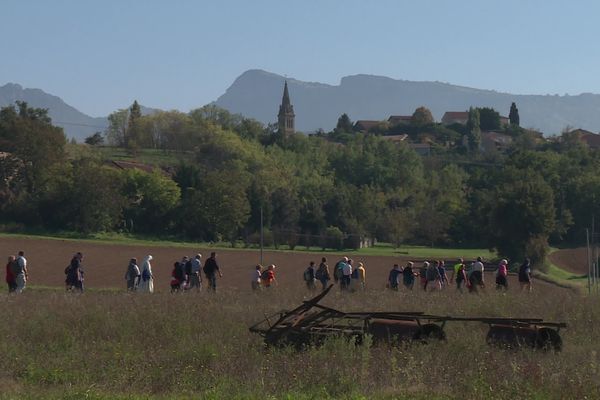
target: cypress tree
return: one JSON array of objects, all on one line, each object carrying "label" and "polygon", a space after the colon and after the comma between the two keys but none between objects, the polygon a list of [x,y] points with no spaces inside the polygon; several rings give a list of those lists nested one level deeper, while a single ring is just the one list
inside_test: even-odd
[{"label": "cypress tree", "polygon": [[509,116],[509,121],[511,125],[516,126],[520,126],[520,120],[518,110],[515,103],[516,102],[512,102],[510,109]]}]

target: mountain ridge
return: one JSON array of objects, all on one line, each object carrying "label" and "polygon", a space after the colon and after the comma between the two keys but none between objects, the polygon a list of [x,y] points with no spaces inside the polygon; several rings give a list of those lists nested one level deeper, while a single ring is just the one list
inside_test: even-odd
[{"label": "mountain ridge", "polygon": [[296,112],[296,126],[299,131],[310,132],[318,129],[331,130],[342,113],[346,113],[354,120],[385,120],[391,115],[410,115],[417,107],[424,106],[429,108],[438,122],[446,111],[466,111],[470,106],[483,107],[493,107],[503,115],[508,115],[511,102],[517,102],[523,127],[541,130],[547,135],[560,133],[565,127],[570,126],[596,131],[600,130],[600,95],[589,93],[562,96],[556,95],[514,94],[488,89],[480,89],[436,81],[417,81],[401,80],[378,75],[358,74],[342,77],[338,85],[307,82],[257,69],[251,69],[241,74],[214,103],[233,112],[254,118],[264,123],[274,122],[283,89],[283,83],[287,80],[292,103]]}]

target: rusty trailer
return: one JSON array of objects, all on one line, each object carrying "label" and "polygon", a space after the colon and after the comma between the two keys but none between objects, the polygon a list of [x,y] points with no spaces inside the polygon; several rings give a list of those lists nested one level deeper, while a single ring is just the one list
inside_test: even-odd
[{"label": "rusty trailer", "polygon": [[318,304],[329,292],[334,285],[330,285],[325,291],[290,311],[281,311],[272,315],[266,315],[264,319],[249,327],[250,331],[263,336],[266,346],[290,346],[300,349],[310,346],[320,346],[328,337],[341,336],[353,341],[357,344],[362,344],[366,335],[370,336],[374,344],[398,345],[402,343],[413,342],[446,341],[444,329],[447,322],[481,322],[489,325],[487,344],[514,348],[525,346],[542,349],[560,350],[562,346],[559,329],[566,327],[566,323],[551,323],[535,318],[504,318],[439,316],[411,311],[389,312],[344,312]]}]

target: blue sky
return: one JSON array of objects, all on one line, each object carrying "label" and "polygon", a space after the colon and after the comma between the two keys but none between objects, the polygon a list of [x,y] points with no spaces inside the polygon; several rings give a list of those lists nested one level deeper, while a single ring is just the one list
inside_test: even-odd
[{"label": "blue sky", "polygon": [[101,116],[128,105],[136,99],[146,106],[186,111],[215,100],[244,70],[258,68],[302,80],[338,84],[342,76],[363,73],[410,80],[434,80],[467,86],[521,94],[578,94],[584,92],[600,93],[600,1],[484,0],[411,1],[305,0],[188,1],[118,0],[0,0],[0,85],[10,82],[41,89],[61,97],[68,103],[93,116]]}]

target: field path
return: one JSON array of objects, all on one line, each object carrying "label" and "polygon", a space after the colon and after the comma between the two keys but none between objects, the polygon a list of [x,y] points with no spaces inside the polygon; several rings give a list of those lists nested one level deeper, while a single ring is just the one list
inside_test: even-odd
[{"label": "field path", "polygon": [[[74,253],[81,251],[84,255],[85,285],[89,288],[125,288],[124,274],[130,258],[136,257],[140,265],[144,257],[150,253],[153,257],[152,265],[155,278],[155,289],[161,291],[168,290],[173,263],[185,255],[190,256],[201,253],[204,261],[212,250],[205,248],[107,244],[73,240],[55,239],[0,237],[0,253],[6,262],[8,255],[15,254],[22,249],[25,253],[30,273],[30,284],[58,287],[64,286],[64,270]],[[259,261],[259,252],[254,250],[237,250],[215,249],[224,277],[218,281],[218,286],[222,287],[249,290],[251,274],[255,266]],[[277,266],[276,275],[280,287],[291,285],[303,285],[302,274],[311,260],[318,264],[323,255],[319,253],[300,253],[264,251],[264,265],[273,264]],[[404,264],[409,259],[405,257],[375,256],[361,256],[354,257],[354,263],[363,262],[366,269],[367,283],[371,288],[378,287],[384,288],[388,274],[394,263]],[[538,280],[535,284],[536,290],[547,291],[556,287]],[[330,270],[340,257],[328,254],[327,257]],[[493,273],[488,273],[486,277],[488,284],[493,288]],[[518,288],[516,280],[511,276],[510,283],[512,288]]]},{"label": "field path", "polygon": [[586,275],[588,272],[587,250],[584,246],[579,248],[558,250],[549,255],[549,260],[555,265],[564,270],[577,274]]}]

